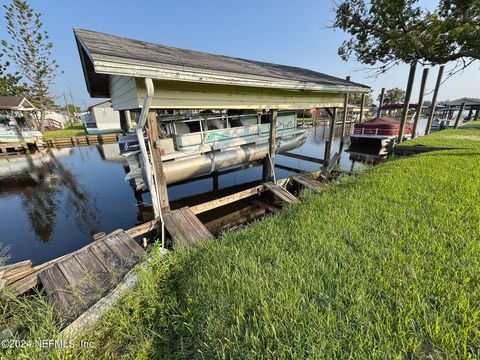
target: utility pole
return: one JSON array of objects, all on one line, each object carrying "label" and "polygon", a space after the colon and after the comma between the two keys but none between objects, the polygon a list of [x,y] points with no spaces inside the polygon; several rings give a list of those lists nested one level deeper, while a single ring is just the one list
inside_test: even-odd
[{"label": "utility pole", "polygon": [[65,93],[63,93],[63,95],[65,103],[65,107],[67,111],[69,120],[72,124],[72,118],[70,112],[70,111],[67,100]]},{"label": "utility pole", "polygon": [[74,122],[77,122],[78,118],[77,112],[76,109],[76,105],[73,98],[70,86],[69,88],[69,92],[70,96],[74,109],[73,108],[74,118]]}]

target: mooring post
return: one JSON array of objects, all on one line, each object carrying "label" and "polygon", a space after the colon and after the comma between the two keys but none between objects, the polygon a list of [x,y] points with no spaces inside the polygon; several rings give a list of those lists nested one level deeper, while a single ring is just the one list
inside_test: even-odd
[{"label": "mooring post", "polygon": [[264,158],[263,175],[263,181],[270,181],[273,179],[273,175],[275,160],[276,135],[277,116],[278,112],[277,109],[270,109],[270,119],[269,140],[269,144],[267,156]]},{"label": "mooring post", "polygon": [[442,79],[444,69],[444,65],[441,65],[439,69],[435,88],[433,96],[431,105],[430,112],[426,126],[425,131],[425,135],[427,135],[430,133],[431,125],[435,113],[437,98]]},{"label": "mooring post", "polygon": [[415,138],[418,124],[422,111],[424,100],[426,82],[428,78],[429,68],[424,68],[421,83],[421,85],[417,107],[417,113],[416,111],[412,132],[412,138]]},{"label": "mooring post", "polygon": [[380,117],[381,115],[381,109],[383,105],[385,94],[385,88],[382,88],[381,90],[379,106],[377,112],[377,117]]},{"label": "mooring post", "polygon": [[398,143],[401,143],[403,140],[403,133],[405,126],[406,121],[408,116],[410,101],[413,85],[417,63],[416,61],[415,61],[411,63],[410,68],[406,92],[403,109],[399,132],[397,140]]},{"label": "mooring post", "polygon": [[344,146],[345,130],[346,122],[348,114],[348,94],[347,92],[344,96],[343,116],[342,119],[341,132],[340,145],[339,152],[342,153],[343,151]]},{"label": "mooring post", "polygon": [[149,111],[148,118],[148,126],[147,133],[149,138],[151,155],[152,160],[156,191],[159,197],[161,209],[162,211],[169,210],[169,204],[166,180],[164,175],[159,138],[158,125],[156,115],[156,111]]},{"label": "mooring post", "polygon": [[331,152],[333,143],[333,139],[335,127],[336,117],[337,113],[337,109],[335,106],[331,115],[330,126],[327,140],[325,146],[325,151],[324,160],[325,164],[328,164],[330,160]]},{"label": "mooring post", "polygon": [[454,124],[454,129],[457,129],[458,126],[461,118],[464,111],[465,106],[465,102],[462,102]]},{"label": "mooring post", "polygon": [[212,171],[212,179],[213,191],[218,191],[219,189],[219,173],[218,171],[214,171],[213,173]]},{"label": "mooring post", "polygon": [[357,122],[362,123],[364,115],[365,103],[366,95],[362,93],[361,98],[360,110],[359,121]]}]

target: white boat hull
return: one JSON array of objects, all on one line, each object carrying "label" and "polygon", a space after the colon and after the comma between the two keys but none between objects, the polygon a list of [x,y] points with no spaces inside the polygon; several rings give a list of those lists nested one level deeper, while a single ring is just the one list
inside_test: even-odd
[{"label": "white boat hull", "polygon": [[[196,177],[209,174],[216,171],[234,166],[259,160],[267,157],[268,147],[268,142],[257,143],[253,143],[219,151],[210,152],[176,160],[167,161],[163,161],[163,168],[167,184],[169,184]],[[285,152],[300,147],[305,143],[307,134],[304,132],[300,134],[288,137],[281,137],[276,139],[276,153]],[[146,189],[147,182],[138,178],[142,174],[141,169],[138,150],[137,152],[126,154],[131,171],[126,178],[128,180],[134,180],[136,187]]]}]

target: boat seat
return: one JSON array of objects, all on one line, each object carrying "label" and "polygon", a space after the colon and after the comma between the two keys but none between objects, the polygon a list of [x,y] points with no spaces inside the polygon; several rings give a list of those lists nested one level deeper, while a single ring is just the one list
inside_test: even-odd
[{"label": "boat seat", "polygon": [[209,130],[224,129],[225,127],[225,121],[218,119],[214,119],[212,120],[207,120],[206,122],[208,131]]},{"label": "boat seat", "polygon": [[177,122],[176,124],[175,122],[176,135],[178,135],[187,134],[191,132],[189,126],[185,123],[181,122]]}]

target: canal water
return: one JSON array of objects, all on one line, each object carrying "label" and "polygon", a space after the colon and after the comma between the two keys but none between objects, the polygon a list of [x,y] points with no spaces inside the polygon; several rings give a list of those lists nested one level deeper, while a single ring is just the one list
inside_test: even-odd
[{"label": "canal water", "polygon": [[[109,232],[119,228],[127,229],[153,218],[150,202],[149,193],[135,193],[125,179],[125,167],[117,144],[106,144],[96,146],[55,149],[25,157],[0,160],[0,248],[6,249],[9,263],[30,259],[36,265],[75,250],[91,242],[93,234],[100,232]],[[218,178],[218,186],[209,178],[169,186],[168,192],[170,201],[188,205],[190,198],[194,197],[198,203],[204,194],[220,191],[260,181],[262,176],[262,166],[258,166],[223,175]],[[291,152],[319,158],[323,158],[328,130],[321,126],[309,129],[308,139],[304,145]],[[276,163],[284,168],[275,168],[276,179],[288,177],[294,173],[284,167],[310,171],[317,170],[321,165],[285,156],[277,155]],[[346,170],[355,170],[366,165],[361,162],[362,156],[348,152],[348,145],[341,155],[340,166]],[[332,154],[339,149],[339,137],[334,142]],[[371,154],[365,157],[370,162],[375,162],[377,158]]]}]

